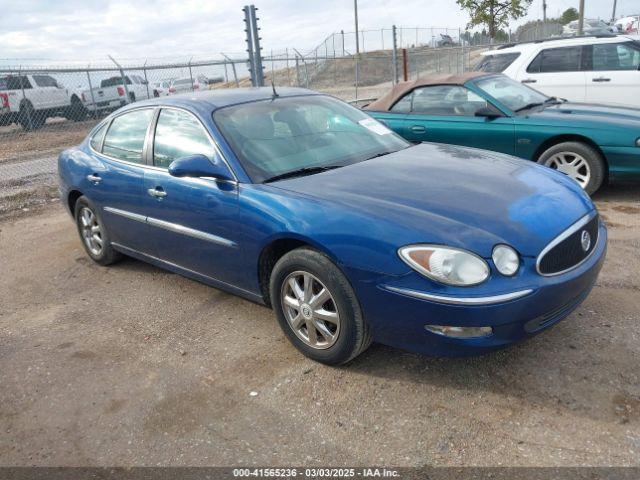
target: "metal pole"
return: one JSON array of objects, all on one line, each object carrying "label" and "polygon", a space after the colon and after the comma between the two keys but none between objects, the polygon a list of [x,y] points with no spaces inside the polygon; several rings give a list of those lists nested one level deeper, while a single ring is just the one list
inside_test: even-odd
[{"label": "metal pole", "polygon": [[578,31],[578,35],[583,35],[584,29],[584,10],[585,2],[584,0],[580,0],[579,5],[579,10]]},{"label": "metal pole", "polygon": [[275,71],[274,58],[273,49],[271,49],[271,80],[275,86]]},{"label": "metal pole", "polygon": [[403,79],[404,81],[408,81],[409,77],[408,76],[408,68],[407,49],[405,48],[402,49],[403,65]]},{"label": "metal pole", "polygon": [[[94,118],[97,114],[97,105],[95,101],[95,98],[90,75],[88,68],[87,70],[87,76],[90,94],[91,96],[91,100],[94,107],[93,114]],[[90,66],[86,67],[89,68],[89,67]]]},{"label": "metal pole", "polygon": [[188,63],[189,75],[190,77],[191,87],[192,93],[194,90],[194,83],[192,74],[192,70],[191,65],[192,57],[191,57]]},{"label": "metal pole", "polygon": [[244,6],[243,10],[245,17],[244,21],[246,25],[245,31],[246,33],[246,37],[248,60],[248,67],[250,75],[251,81],[252,86],[257,86],[257,80],[255,72],[254,51],[253,41],[252,34],[252,28],[250,10],[250,6]]},{"label": "metal pole", "polygon": [[546,0],[543,0],[542,4],[543,12],[543,22],[546,23],[547,19],[547,14],[546,16],[547,9],[547,5]]},{"label": "metal pole", "polygon": [[234,79],[237,88],[238,86],[239,88],[239,83],[236,71],[235,62],[222,52],[221,53],[221,54],[231,65],[233,73]]},{"label": "metal pole", "polygon": [[459,27],[459,40],[462,56],[462,71],[464,74],[465,70],[465,61],[464,48],[464,44],[463,39],[461,34],[461,30]]},{"label": "metal pole", "polygon": [[392,67],[393,83],[396,84],[398,83],[397,52],[397,32],[396,27],[394,24],[392,27]]},{"label": "metal pole", "polygon": [[345,43],[344,30],[341,30],[342,42],[342,55],[344,58],[345,54]]},{"label": "metal pole", "polygon": [[384,28],[381,28],[381,42],[382,48],[380,49],[384,50]]},{"label": "metal pole", "polygon": [[[22,95],[23,102],[26,98],[25,90],[25,86],[24,84],[26,79],[26,75],[23,79],[23,77],[21,73],[21,67],[20,65],[18,72],[18,76],[20,83]],[[33,129],[32,109],[28,109],[27,111],[28,115],[28,122],[29,130]]]},{"label": "metal pole", "polygon": [[[308,67],[306,61],[304,57],[299,51],[294,48],[295,53],[299,56],[303,63],[305,70],[305,82],[306,88],[309,88],[309,80]],[[296,59],[297,61],[297,56]]]},{"label": "metal pole", "polygon": [[618,0],[613,0],[613,8],[612,13],[611,22],[615,22],[616,15],[617,1]]},{"label": "metal pole", "polygon": [[295,55],[295,61],[296,75],[297,85],[299,88],[301,83],[300,80],[300,74],[298,57],[299,56]]},{"label": "metal pole", "polygon": [[225,59],[224,65],[225,83],[228,84],[229,80],[228,81],[228,76],[227,63]]},{"label": "metal pole", "polygon": [[256,15],[256,11],[258,10],[254,5],[250,5],[251,19],[251,26],[253,30],[253,39],[255,47],[254,56],[255,67],[256,73],[257,86],[264,87],[264,73],[262,61],[262,49],[260,45],[261,36],[259,37],[259,29],[257,25],[258,18]]},{"label": "metal pole", "polygon": [[126,103],[130,103],[130,97],[128,88],[125,75],[123,70],[121,66],[115,60],[111,55],[107,55],[117,67],[119,69],[121,77],[124,87],[126,99]]},{"label": "metal pole", "polygon": [[358,55],[360,51],[359,47],[359,43],[358,22],[358,0],[354,0],[354,7],[355,29],[356,51],[356,55]]},{"label": "metal pole", "polygon": [[286,64],[287,80],[287,86],[291,86],[290,76],[289,57],[288,52],[288,48],[285,49],[286,60]]},{"label": "metal pole", "polygon": [[149,91],[149,87],[146,69],[146,65],[148,60],[145,60],[145,62],[143,66],[143,72],[145,80],[145,84],[147,96],[147,98],[150,98]]}]

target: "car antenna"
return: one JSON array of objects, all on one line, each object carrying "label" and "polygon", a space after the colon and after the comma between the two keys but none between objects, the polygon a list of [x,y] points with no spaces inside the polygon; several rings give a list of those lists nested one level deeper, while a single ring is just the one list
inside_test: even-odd
[{"label": "car antenna", "polygon": [[273,90],[272,100],[273,100],[279,97],[278,92],[277,94],[273,78],[271,80],[272,92]]}]

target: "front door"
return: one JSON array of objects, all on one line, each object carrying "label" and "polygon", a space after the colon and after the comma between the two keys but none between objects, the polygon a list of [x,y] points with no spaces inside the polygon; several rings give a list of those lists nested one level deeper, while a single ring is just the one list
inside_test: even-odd
[{"label": "front door", "polygon": [[212,159],[220,155],[206,130],[197,118],[186,111],[174,108],[162,108],[158,118],[153,144],[153,150],[150,154],[155,168],[146,170],[144,177],[145,207],[147,222],[154,231],[148,240],[154,255],[163,260],[223,282],[233,284],[243,284],[245,272],[232,267],[238,263],[240,234],[237,221],[238,207],[238,186],[236,182],[194,178],[177,178],[170,175],[167,169],[173,160],[195,154],[202,154]]},{"label": "front door", "polygon": [[413,142],[425,141],[461,145],[514,154],[514,123],[511,117],[488,118],[474,115],[478,110],[489,105],[482,97],[462,86],[456,85],[438,85],[418,88],[413,91],[411,112],[404,118],[404,137]]}]

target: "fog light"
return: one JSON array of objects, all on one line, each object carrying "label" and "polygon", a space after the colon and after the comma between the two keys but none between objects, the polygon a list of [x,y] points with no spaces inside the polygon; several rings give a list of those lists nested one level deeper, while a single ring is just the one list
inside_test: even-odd
[{"label": "fog light", "polygon": [[447,337],[458,338],[471,338],[488,336],[492,334],[492,327],[465,327],[453,326],[431,325],[425,325],[425,329],[433,333]]},{"label": "fog light", "polygon": [[512,276],[516,274],[519,268],[520,260],[516,251],[512,248],[503,244],[501,244],[494,247],[492,255],[492,258],[497,269],[500,273],[506,276]]}]

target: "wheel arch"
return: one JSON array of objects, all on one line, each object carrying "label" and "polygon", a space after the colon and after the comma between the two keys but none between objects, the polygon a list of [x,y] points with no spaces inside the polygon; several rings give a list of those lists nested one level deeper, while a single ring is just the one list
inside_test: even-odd
[{"label": "wheel arch", "polygon": [[544,152],[555,145],[566,142],[579,142],[588,145],[599,153],[605,165],[605,175],[606,173],[605,182],[608,177],[609,165],[606,156],[600,147],[590,138],[577,134],[564,134],[554,136],[547,139],[541,144],[537,148],[533,156],[533,160],[537,161]]},{"label": "wheel arch", "polygon": [[303,247],[308,247],[317,250],[325,255],[339,267],[334,255],[324,247],[312,239],[296,234],[290,233],[281,235],[272,238],[263,246],[258,257],[257,271],[260,290],[264,302],[266,306],[271,307],[269,290],[271,274],[275,265],[278,261],[282,257],[293,250]]},{"label": "wheel arch", "polygon": [[74,189],[69,192],[67,196],[67,204],[69,208],[70,212],[72,216],[75,214],[75,206],[77,202],[78,199],[82,196],[83,196],[82,192],[79,191]]}]

